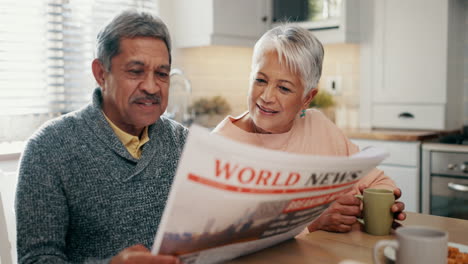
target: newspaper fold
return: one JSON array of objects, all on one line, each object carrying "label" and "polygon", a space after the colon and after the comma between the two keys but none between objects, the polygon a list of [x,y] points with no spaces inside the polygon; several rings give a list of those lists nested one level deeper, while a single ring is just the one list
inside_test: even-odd
[{"label": "newspaper fold", "polygon": [[216,263],[227,260],[265,248],[294,237],[319,215],[339,196],[351,190],[353,185],[389,155],[381,149],[370,147],[350,157],[318,156],[295,154],[261,148],[237,142],[215,134],[210,134],[207,129],[192,125],[177,171],[152,250],[153,254],[169,254],[179,256],[183,263]]}]

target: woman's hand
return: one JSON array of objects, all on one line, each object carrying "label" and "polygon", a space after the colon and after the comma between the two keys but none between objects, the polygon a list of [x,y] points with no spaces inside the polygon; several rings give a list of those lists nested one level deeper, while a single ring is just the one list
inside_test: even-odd
[{"label": "woman's hand", "polygon": [[[315,220],[308,226],[309,232],[320,230],[336,232],[348,232],[352,230],[352,226],[357,222],[356,218],[361,217],[361,201],[353,195],[355,193],[349,193],[341,196],[334,202]],[[406,219],[406,215],[403,211],[405,207],[404,203],[399,201],[395,201],[391,208],[391,210],[394,216],[394,220],[402,221]],[[402,194],[401,189],[397,188],[394,191],[395,200],[399,199]],[[358,187],[361,193],[368,186],[362,185]],[[395,228],[401,225],[394,221],[392,227]]]},{"label": "woman's hand", "polygon": [[139,263],[144,264],[148,263],[161,264],[179,264],[180,262],[178,258],[173,256],[165,255],[152,255],[148,249],[142,245],[134,245],[123,250],[117,255],[111,259],[110,264],[135,264]]},{"label": "woman's hand", "polygon": [[352,229],[352,225],[357,222],[357,217],[360,217],[361,211],[360,207],[361,201],[353,195],[355,193],[348,193],[341,196],[335,201],[315,220],[308,226],[309,233],[318,230],[322,230],[336,232],[348,232]]},{"label": "woman's hand", "polygon": [[[391,210],[394,216],[394,220],[397,220],[402,221],[406,219],[406,213],[402,211],[405,209],[405,205],[403,202],[399,201],[395,201],[396,202],[392,205]],[[402,194],[401,189],[397,188],[393,190],[395,191],[394,192],[395,200],[399,199],[400,198]],[[394,221],[392,227],[395,228],[399,226],[400,226],[400,224]]]}]

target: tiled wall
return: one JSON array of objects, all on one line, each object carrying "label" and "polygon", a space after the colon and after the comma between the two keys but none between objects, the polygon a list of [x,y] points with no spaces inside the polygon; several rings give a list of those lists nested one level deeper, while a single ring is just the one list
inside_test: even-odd
[{"label": "tiled wall", "polygon": [[[246,98],[248,90],[252,48],[219,46],[212,46],[208,47],[178,49],[174,53],[174,60],[173,67],[180,68],[192,83],[193,99],[204,97],[210,97],[216,95],[220,95],[226,98],[230,104],[232,109],[232,115],[237,115],[245,111],[247,107]],[[336,96],[337,106],[337,120],[342,126],[357,124],[357,110],[359,102],[359,46],[350,44],[325,45],[325,55],[322,78],[319,84],[319,88],[323,88],[327,80],[330,76],[341,76],[342,91],[341,95]]]},{"label": "tiled wall", "polygon": [[331,45],[324,45],[325,53],[321,80],[319,84],[319,89],[326,89],[328,79],[337,76],[341,79],[341,92],[333,97],[336,101],[335,112],[335,123],[342,127],[357,127],[359,124],[358,114],[359,106],[359,91],[360,84],[359,80],[360,76],[360,53],[359,45],[353,44],[329,44]]},{"label": "tiled wall", "polygon": [[243,112],[247,109],[247,99],[246,99],[248,88],[252,48],[223,46],[212,46],[206,47],[178,49],[174,53],[174,60],[173,67],[181,69],[190,81],[192,86],[192,101],[202,97],[210,97],[220,95],[224,97],[229,103],[231,107],[231,115],[237,115]]}]

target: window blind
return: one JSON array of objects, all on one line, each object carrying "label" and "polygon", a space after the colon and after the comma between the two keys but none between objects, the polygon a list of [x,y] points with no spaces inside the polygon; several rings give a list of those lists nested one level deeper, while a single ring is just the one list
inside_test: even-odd
[{"label": "window blind", "polygon": [[47,94],[47,87],[45,71],[46,69],[46,54],[47,42],[45,37],[47,28],[44,5],[41,1],[27,1],[1,0],[0,6],[0,113],[5,114],[15,114],[27,112],[34,108],[36,112],[42,112],[47,111],[47,104],[45,101]]},{"label": "window blind", "polygon": [[[69,112],[75,110],[89,102],[91,94],[96,85],[91,70],[91,63],[94,57],[95,41],[98,31],[113,17],[122,10],[131,8],[155,14],[158,14],[158,0],[39,0],[31,1],[1,0],[0,6],[0,124],[5,127],[27,127],[31,124],[21,123],[24,115],[43,115],[52,116]],[[0,129],[0,142],[9,137],[4,133],[10,133],[10,129]],[[33,122],[36,127],[38,122]]]}]

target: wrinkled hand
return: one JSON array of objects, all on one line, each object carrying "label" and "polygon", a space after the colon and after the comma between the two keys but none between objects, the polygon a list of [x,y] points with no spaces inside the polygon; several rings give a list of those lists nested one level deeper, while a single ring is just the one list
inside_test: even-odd
[{"label": "wrinkled hand", "polygon": [[110,264],[144,264],[148,263],[161,264],[178,264],[180,263],[179,259],[173,256],[165,255],[152,255],[148,249],[142,245],[134,245],[123,250],[117,255],[111,259]]},{"label": "wrinkled hand", "polygon": [[[354,193],[350,192],[341,196],[334,202],[315,220],[308,227],[309,233],[318,230],[322,230],[336,232],[348,232],[353,229],[353,225],[357,222],[357,218],[361,216],[361,200],[355,197]],[[395,202],[391,208],[391,210],[394,216],[394,220],[402,221],[406,219],[406,213],[403,212],[405,207],[404,203],[396,200],[401,197],[402,193],[400,188],[394,189]],[[359,189],[362,194],[363,190],[368,187],[365,185],[360,185]],[[393,228],[397,228],[400,224],[394,221],[392,225]]]},{"label": "wrinkled hand", "polygon": [[[393,206],[392,205],[391,210],[394,216],[394,220],[397,220],[402,221],[406,219],[406,213],[402,211],[405,209],[405,205],[403,202],[399,201],[395,201],[395,202]],[[395,191],[394,192],[395,200],[399,199],[400,198],[402,194],[401,189],[397,188],[393,190]],[[394,221],[392,225],[393,228],[396,228],[402,224],[400,224]]]},{"label": "wrinkled hand", "polygon": [[356,223],[356,219],[360,216],[361,212],[360,206],[361,202],[359,199],[354,196],[354,193],[348,193],[341,196],[335,201],[313,222],[308,226],[309,232],[318,230],[322,230],[336,232],[348,232],[352,229],[352,225]]}]

